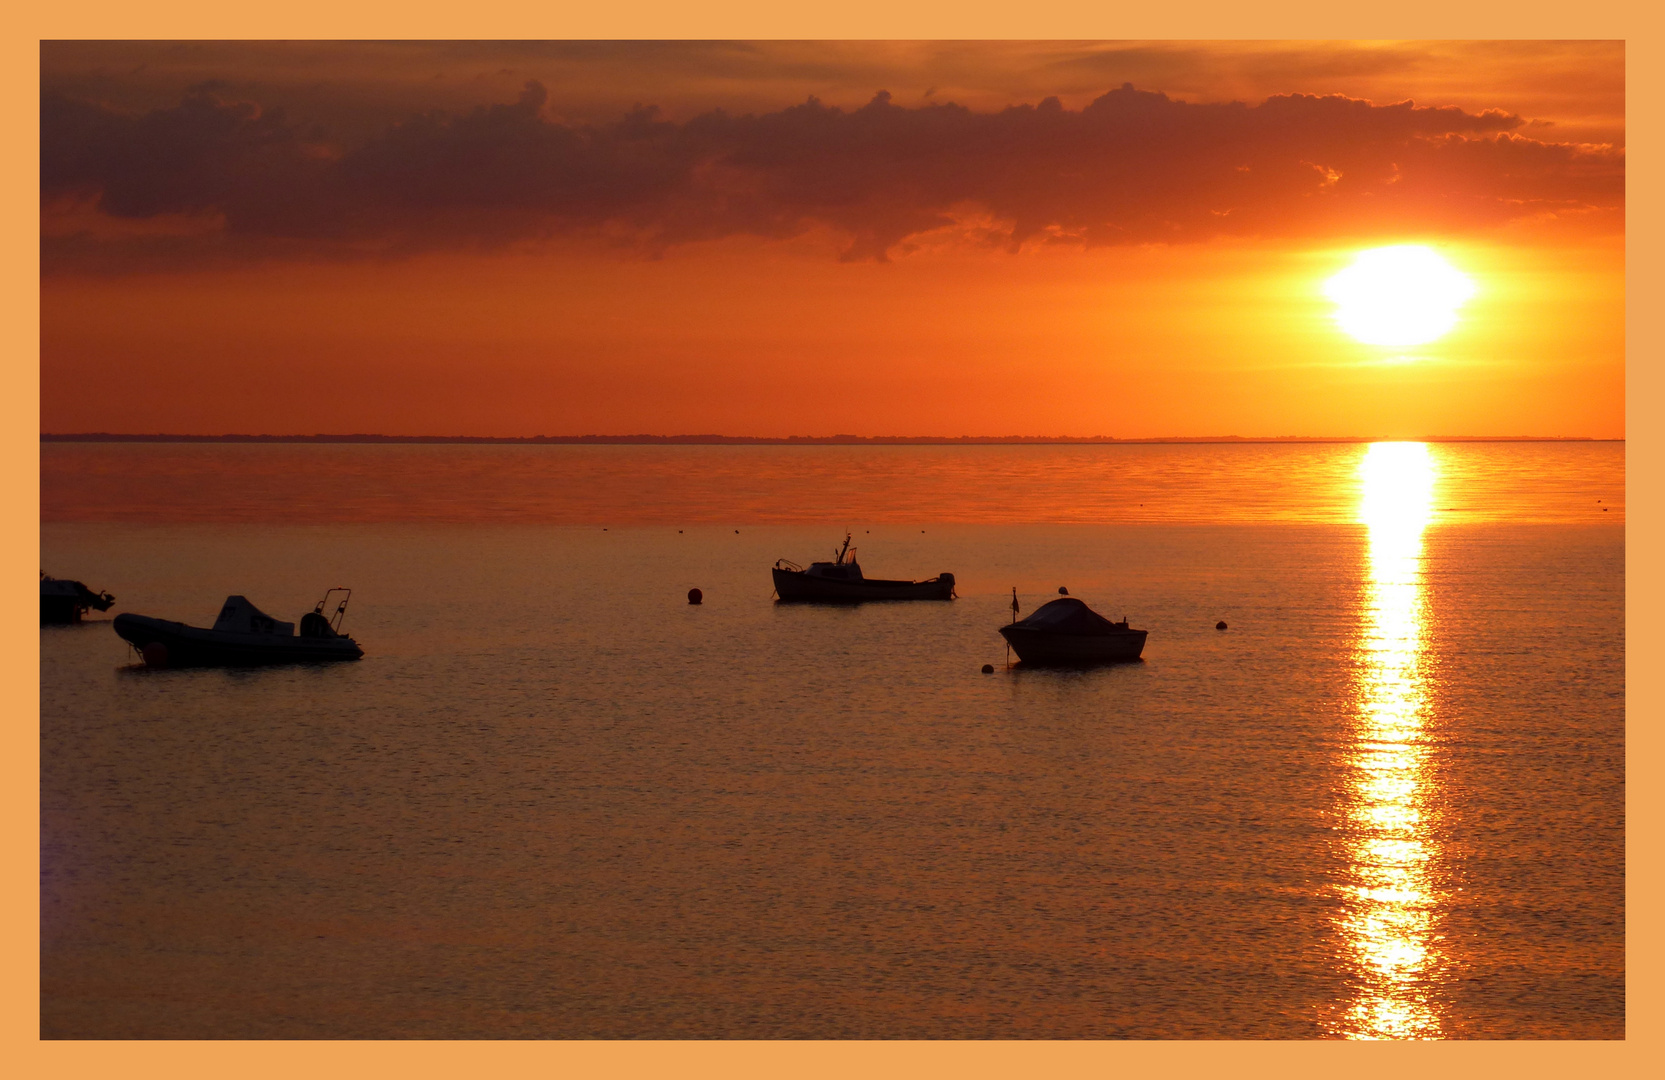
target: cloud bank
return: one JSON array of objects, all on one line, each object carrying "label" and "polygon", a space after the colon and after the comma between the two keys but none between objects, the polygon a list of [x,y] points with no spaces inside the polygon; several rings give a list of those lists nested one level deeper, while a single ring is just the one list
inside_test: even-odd
[{"label": "cloud bank", "polygon": [[194,87],[176,105],[136,114],[56,93],[42,95],[43,269],[133,268],[214,258],[321,257],[503,247],[578,235],[602,236],[646,250],[734,236],[785,238],[828,227],[848,238],[844,258],[885,260],[932,238],[996,245],[1189,243],[1224,237],[1312,238],[1482,230],[1525,219],[1573,217],[1600,231],[1623,228],[1623,149],[1525,138],[1520,116],[1295,93],[1249,103],[1195,104],[1124,85],[1073,111],[1054,99],[983,113],[952,104],[899,107],[883,91],[859,109],[841,110],[815,101],[764,114],[705,113],[678,123],[642,107],[604,125],[550,119],[544,86],[530,81],[515,102],[412,117],[352,146],[209,84]]}]

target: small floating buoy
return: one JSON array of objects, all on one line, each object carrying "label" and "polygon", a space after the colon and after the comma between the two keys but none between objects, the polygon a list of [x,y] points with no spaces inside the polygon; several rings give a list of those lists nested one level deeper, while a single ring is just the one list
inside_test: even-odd
[{"label": "small floating buoy", "polygon": [[1223,620],[1216,622],[1215,630],[1223,631],[1227,629],[1227,623]]},{"label": "small floating buoy", "polygon": [[693,588],[688,591],[687,597],[688,603],[694,605],[698,605],[702,603],[703,596],[702,591],[698,588]]},{"label": "small floating buoy", "polygon": [[679,529],[677,533],[682,534],[683,532],[684,531]]},{"label": "small floating buoy", "polygon": [[1065,596],[1069,595],[1067,588],[1063,586],[1059,586],[1057,591],[1059,595],[1063,595]]},{"label": "small floating buoy", "polygon": [[995,669],[992,664],[985,663],[981,669],[981,673],[986,674],[993,673]]},{"label": "small floating buoy", "polygon": [[739,530],[737,529],[733,532],[737,535],[739,534]]}]

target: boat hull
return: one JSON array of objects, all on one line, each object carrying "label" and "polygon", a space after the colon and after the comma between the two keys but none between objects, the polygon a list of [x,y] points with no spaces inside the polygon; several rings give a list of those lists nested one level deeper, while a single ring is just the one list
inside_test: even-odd
[{"label": "boat hull", "polygon": [[113,624],[116,633],[141,651],[147,665],[167,667],[214,666],[256,666],[292,663],[310,663],[361,659],[363,650],[349,637],[339,636],[331,638],[238,633],[208,630],[176,622],[129,614],[116,616]]},{"label": "boat hull", "polygon": [[1071,634],[1043,631],[1016,624],[999,628],[1001,632],[1022,662],[1037,665],[1076,665],[1139,661],[1148,631],[1130,629],[1110,634]]},{"label": "boat hull", "polygon": [[58,625],[82,622],[82,617],[87,608],[78,598],[72,595],[57,595],[42,593],[41,598],[40,616],[42,625],[51,624]]},{"label": "boat hull", "polygon": [[866,579],[843,581],[814,577],[804,572],[777,568],[772,569],[775,590],[780,600],[787,602],[801,601],[839,603],[890,600],[951,600],[954,594],[954,578],[950,575],[919,582]]}]

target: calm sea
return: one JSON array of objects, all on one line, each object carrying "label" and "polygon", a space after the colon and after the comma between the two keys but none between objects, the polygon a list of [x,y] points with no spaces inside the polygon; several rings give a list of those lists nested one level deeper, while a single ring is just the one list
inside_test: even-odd
[{"label": "calm sea", "polygon": [[[354,589],[344,627],[366,650],[360,663],[258,670],[145,670],[103,617],[41,632],[41,1033],[48,1038],[528,1037],[541,1038],[1619,1038],[1624,1036],[1624,450],[1621,443],[868,447],[685,447],[44,444],[40,569],[115,593],[121,610],[208,625],[228,593],[295,620],[332,585]],[[1141,663],[1080,670],[1008,668],[1000,635],[1014,586],[1026,614],[1060,588],[1151,634]],[[848,529],[870,577],[957,576],[959,600],[833,608],[773,603],[768,566],[828,557]]]}]

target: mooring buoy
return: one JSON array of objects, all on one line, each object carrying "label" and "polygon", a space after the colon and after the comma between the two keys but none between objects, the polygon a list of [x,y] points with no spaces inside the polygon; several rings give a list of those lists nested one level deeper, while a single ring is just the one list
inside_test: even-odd
[{"label": "mooring buoy", "polygon": [[1069,595],[1067,588],[1063,586],[1059,586],[1057,591],[1059,595],[1063,595],[1065,596]]},{"label": "mooring buoy", "polygon": [[1217,622],[1215,628],[1218,630],[1223,631],[1227,629],[1227,624],[1223,619],[1222,621]]},{"label": "mooring buoy", "polygon": [[987,664],[987,663],[982,666],[981,671],[984,674],[988,674],[993,673],[995,669],[992,664]]},{"label": "mooring buoy", "polygon": [[702,591],[698,588],[693,588],[688,591],[687,597],[688,603],[694,605],[698,605],[702,603],[703,597]]}]

